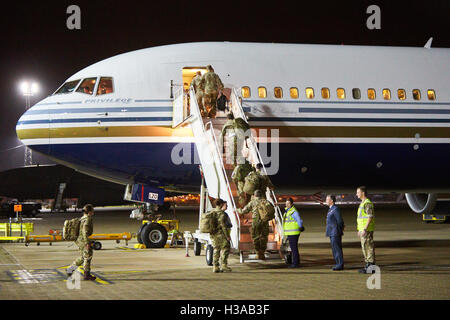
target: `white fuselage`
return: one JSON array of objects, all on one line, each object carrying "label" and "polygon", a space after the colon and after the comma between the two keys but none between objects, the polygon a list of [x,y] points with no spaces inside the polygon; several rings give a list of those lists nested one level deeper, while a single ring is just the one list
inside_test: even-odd
[{"label": "white fuselage", "polygon": [[[285,192],[297,192],[304,190],[346,189],[358,183],[394,190],[448,190],[449,184],[439,179],[450,162],[450,53],[449,49],[246,43],[211,42],[173,45],[145,49],[116,56],[94,64],[74,74],[67,81],[96,77],[113,77],[114,92],[98,96],[75,92],[50,96],[33,106],[17,123],[18,137],[27,145],[59,162],[104,179],[124,183],[132,181],[158,184],[176,190],[189,190],[200,181],[195,166],[180,168],[167,163],[173,143],[195,143],[190,129],[172,129],[172,114],[171,81],[181,85],[182,69],[186,67],[202,67],[212,65],[226,87],[250,87],[250,96],[242,99],[253,128],[279,129],[280,153],[280,171],[273,178]],[[268,96],[261,98],[258,94],[258,87],[265,87]],[[314,88],[314,98],[308,99],[305,88]],[[273,94],[276,87],[282,88],[283,95],[280,99]],[[345,89],[345,99],[338,99],[337,88]],[[398,98],[398,89],[403,89],[407,96],[403,101]],[[327,88],[330,94],[329,98],[322,98],[321,88]],[[324,169],[336,171],[328,182]],[[375,100],[368,99],[368,89],[375,89]],[[298,99],[290,96],[290,88],[298,89]],[[390,99],[386,100],[383,95],[383,89],[390,89]],[[420,100],[414,100],[413,90],[420,90]],[[360,99],[353,98],[353,89],[359,89]],[[429,90],[433,90],[433,101],[428,98]],[[396,181],[388,187],[393,174]],[[139,159],[134,162],[131,152]]]}]

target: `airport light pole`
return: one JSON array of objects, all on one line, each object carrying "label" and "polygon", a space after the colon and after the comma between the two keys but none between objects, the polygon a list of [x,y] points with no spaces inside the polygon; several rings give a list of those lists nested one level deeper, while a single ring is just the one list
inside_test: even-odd
[{"label": "airport light pole", "polygon": [[[26,106],[25,111],[29,109],[31,105],[31,98],[34,94],[38,92],[38,84],[34,82],[32,84],[26,81],[21,84],[20,88],[22,93],[25,98]],[[32,157],[32,150],[26,146],[25,145],[24,166],[29,166],[33,164]]]}]

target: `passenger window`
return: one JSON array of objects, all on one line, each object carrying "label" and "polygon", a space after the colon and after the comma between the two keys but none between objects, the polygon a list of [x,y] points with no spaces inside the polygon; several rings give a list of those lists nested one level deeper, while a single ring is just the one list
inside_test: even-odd
[{"label": "passenger window", "polygon": [[383,98],[386,100],[390,100],[391,98],[391,93],[389,89],[384,89],[382,90]]},{"label": "passenger window", "polygon": [[405,100],[406,98],[406,91],[403,89],[398,89],[398,99],[401,100]]},{"label": "passenger window", "polygon": [[266,98],[267,96],[267,92],[265,87],[259,87],[258,90],[258,96],[261,98]]},{"label": "passenger window", "polygon": [[290,97],[293,99],[298,99],[299,97],[299,93],[297,88],[293,87],[291,88],[290,89]]},{"label": "passenger window", "polygon": [[324,87],[324,88],[321,89],[321,94],[323,99],[329,99],[330,97],[330,93],[329,89]]},{"label": "passenger window", "polygon": [[370,100],[375,100],[376,98],[376,90],[372,88],[369,88],[367,92],[368,98]]},{"label": "passenger window", "polygon": [[352,91],[352,95],[354,99],[361,99],[361,92],[359,88],[353,88]]},{"label": "passenger window", "polygon": [[274,94],[275,98],[282,98],[283,96],[282,88],[280,87],[275,87],[274,90]]},{"label": "passenger window", "polygon": [[309,87],[305,89],[306,97],[309,99],[313,99],[314,97],[314,89],[310,87]]},{"label": "passenger window", "polygon": [[427,93],[429,101],[430,100],[435,100],[436,98],[435,91],[432,89],[428,89]]},{"label": "passenger window", "polygon": [[72,80],[74,81],[70,81],[63,84],[54,94],[60,94],[71,93],[76,87],[80,81],[81,80]]},{"label": "passenger window", "polygon": [[345,89],[341,88],[338,88],[336,92],[337,92],[337,95],[338,99],[345,99]]},{"label": "passenger window", "polygon": [[92,95],[95,86],[96,80],[98,78],[85,78],[80,85],[77,90],[77,92],[79,92],[87,94]]},{"label": "passenger window", "polygon": [[413,96],[414,100],[420,100],[421,98],[421,94],[419,89],[415,89],[411,92],[413,92]]},{"label": "passenger window", "polygon": [[250,88],[246,86],[244,86],[245,87],[242,87],[241,91],[243,99],[244,98],[249,98],[251,95]]},{"label": "passenger window", "polygon": [[113,81],[112,77],[101,77],[97,91],[97,95],[101,95],[106,94],[113,93]]}]

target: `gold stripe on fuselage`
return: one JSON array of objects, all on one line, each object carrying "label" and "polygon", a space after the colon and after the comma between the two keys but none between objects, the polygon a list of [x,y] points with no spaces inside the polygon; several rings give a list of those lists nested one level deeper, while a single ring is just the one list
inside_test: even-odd
[{"label": "gold stripe on fuselage", "polygon": [[[333,127],[319,126],[321,127],[309,126],[305,127],[299,126],[268,127],[255,128],[258,137],[260,135],[260,129],[267,129],[265,136],[271,137],[271,130],[278,130],[279,138],[310,138],[314,137],[319,138],[413,138],[419,134],[421,138],[450,138],[450,129],[437,127]],[[29,129],[20,129],[16,131],[19,139],[72,138],[105,137],[193,137],[192,131],[189,127],[185,128],[179,128],[147,126],[112,126],[108,127],[85,127]]]},{"label": "gold stripe on fuselage", "polygon": [[107,136],[108,137],[155,137],[161,136],[162,137],[193,137],[192,130],[189,128],[178,128],[174,129],[170,127],[140,126],[122,127],[110,126],[112,127],[81,127],[63,128],[41,129],[23,129],[17,130],[18,138],[22,140],[26,139],[59,138],[76,138],[99,137]]}]

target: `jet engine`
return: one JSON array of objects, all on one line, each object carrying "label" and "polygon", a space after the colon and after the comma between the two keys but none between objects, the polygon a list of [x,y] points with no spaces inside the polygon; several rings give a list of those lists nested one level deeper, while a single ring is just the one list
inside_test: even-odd
[{"label": "jet engine", "polygon": [[405,196],[407,202],[409,206],[415,213],[422,214],[431,214],[434,209],[436,205],[437,199],[437,194],[431,193],[427,194],[421,193],[406,193]]},{"label": "jet engine", "polygon": [[426,215],[433,214],[439,214],[450,215],[450,201],[442,200],[438,201],[438,195],[434,193],[405,193],[406,199],[409,206],[415,213],[420,214]]}]

